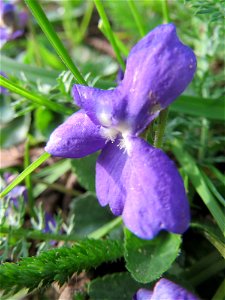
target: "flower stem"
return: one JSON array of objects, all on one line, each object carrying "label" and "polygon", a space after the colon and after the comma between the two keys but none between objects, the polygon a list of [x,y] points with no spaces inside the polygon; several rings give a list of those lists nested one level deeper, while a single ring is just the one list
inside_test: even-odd
[{"label": "flower stem", "polygon": [[[33,208],[34,208],[34,201],[32,189],[32,183],[30,174],[28,174],[25,179],[25,182],[26,188],[28,192],[28,203],[29,211],[32,217],[34,217],[35,216]],[[29,152],[30,146],[29,135],[28,137],[25,144],[24,162],[24,168],[27,168],[30,164],[30,156]]]},{"label": "flower stem", "polygon": [[166,24],[170,22],[169,13],[168,4],[167,0],[161,0],[162,8],[163,19],[163,23]]},{"label": "flower stem", "polygon": [[120,225],[122,222],[122,218],[120,217],[118,217],[104,225],[100,228],[88,235],[88,238],[98,239],[104,236],[108,233],[113,229]]},{"label": "flower stem", "polygon": [[200,146],[198,152],[198,157],[199,161],[202,161],[204,159],[207,146],[207,142],[209,127],[209,123],[207,119],[206,118],[202,118],[202,124],[200,136]]},{"label": "flower stem", "polygon": [[161,148],[163,143],[163,137],[167,121],[168,113],[168,108],[165,108],[167,109],[161,111],[158,118],[158,122],[157,127],[154,138],[154,146],[157,148]]},{"label": "flower stem", "polygon": [[115,53],[117,59],[120,64],[123,71],[125,70],[125,64],[120,53],[119,49],[117,44],[113,33],[108,19],[103,6],[101,0],[94,0],[95,5],[101,19],[102,19],[103,25],[107,33],[107,34],[109,41],[111,44]]}]

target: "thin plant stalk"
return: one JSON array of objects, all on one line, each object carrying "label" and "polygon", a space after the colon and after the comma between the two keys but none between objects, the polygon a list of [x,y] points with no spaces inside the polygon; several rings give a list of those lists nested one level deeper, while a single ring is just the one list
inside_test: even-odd
[{"label": "thin plant stalk", "polygon": [[128,3],[133,16],[137,27],[139,31],[141,37],[144,37],[145,35],[145,31],[144,26],[143,26],[141,17],[133,0],[128,0]]},{"label": "thin plant stalk", "polygon": [[114,34],[112,30],[108,19],[103,6],[101,0],[94,0],[95,5],[101,19],[102,19],[103,25],[107,33],[107,36],[112,46],[115,53],[117,59],[123,71],[125,70],[125,64],[121,55],[120,52],[119,48],[114,37]]},{"label": "thin plant stalk", "polygon": [[[34,201],[32,189],[32,183],[31,176],[29,173],[25,178],[25,183],[28,194],[28,203],[29,211],[32,217],[34,217],[35,214],[34,213],[33,206],[34,208]],[[25,144],[24,162],[24,168],[26,169],[30,164],[30,156],[29,152],[30,146],[29,137],[28,137]]]},{"label": "thin plant stalk", "polygon": [[43,163],[52,155],[48,154],[50,153],[44,152],[38,159],[31,164],[21,173],[0,193],[0,197],[4,197],[5,196],[15,187],[21,182],[31,173],[36,169]]}]

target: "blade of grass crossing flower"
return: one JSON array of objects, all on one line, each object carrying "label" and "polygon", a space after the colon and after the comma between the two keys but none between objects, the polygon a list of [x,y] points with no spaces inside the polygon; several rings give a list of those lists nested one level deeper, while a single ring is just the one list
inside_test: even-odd
[{"label": "blade of grass crossing flower", "polygon": [[23,172],[18,175],[16,179],[9,184],[0,194],[0,197],[4,197],[5,196],[16,186],[23,180],[31,173],[37,168],[51,156],[49,153],[45,152],[35,161],[26,168]]},{"label": "blade of grass crossing flower", "polygon": [[144,37],[146,33],[145,32],[144,26],[143,26],[141,17],[133,0],[128,0],[128,3],[133,16],[137,27],[139,31],[141,37]]},{"label": "blade of grass crossing flower", "polygon": [[125,64],[120,53],[118,46],[115,40],[115,38],[110,25],[109,21],[107,17],[103,6],[101,0],[94,0],[95,5],[100,17],[101,17],[103,24],[104,27],[107,33],[107,36],[115,52],[115,54],[119,63],[120,63],[122,69],[125,70]]},{"label": "blade of grass crossing flower", "polygon": [[122,218],[120,217],[118,217],[113,220],[109,222],[100,228],[96,230],[88,235],[88,238],[96,239],[100,239],[101,238],[107,234],[113,229],[122,224]]},{"label": "blade of grass crossing flower", "polygon": [[42,96],[38,95],[33,92],[28,91],[23,88],[0,75],[0,86],[2,86],[13,92],[26,98],[30,100],[36,104],[44,106],[49,109],[58,113],[71,115],[74,111],[72,109],[65,107],[65,106],[55,102],[53,102],[47,99]]},{"label": "blade of grass crossing flower", "polygon": [[[29,210],[32,216],[34,217],[34,213],[33,209],[34,205],[33,192],[32,187],[32,183],[30,174],[28,174],[25,178],[25,183],[28,193],[28,202]],[[30,161],[29,148],[30,150],[29,143],[29,135],[25,144],[24,162],[24,167],[25,169],[30,165]]]},{"label": "blade of grass crossing flower", "polygon": [[87,85],[87,84],[83,77],[80,73],[78,69],[74,64],[71,58],[63,44],[50,23],[43,10],[39,4],[38,1],[35,1],[25,0],[25,2],[39,24],[41,28],[57,53],[59,55],[63,62],[67,67],[73,74],[78,83],[81,84]]},{"label": "blade of grass crossing flower", "polygon": [[211,213],[218,225],[224,236],[225,236],[225,230],[224,219],[225,215],[222,210],[220,206],[215,199],[208,188],[203,176],[202,176],[201,172],[198,167],[191,155],[184,151],[181,142],[176,139],[174,139],[172,143],[172,150],[182,167],[189,177],[197,192]]}]

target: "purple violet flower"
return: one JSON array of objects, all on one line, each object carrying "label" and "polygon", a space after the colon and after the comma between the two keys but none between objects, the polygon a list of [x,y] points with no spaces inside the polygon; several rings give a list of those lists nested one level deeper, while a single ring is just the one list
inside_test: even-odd
[{"label": "purple violet flower", "polygon": [[133,298],[135,300],[196,300],[200,299],[198,298],[194,295],[183,288],[177,284],[174,283],[166,279],[162,278],[156,284],[153,290],[154,291],[152,291],[145,289],[139,289],[138,291]]},{"label": "purple violet flower", "polygon": [[54,228],[55,228],[57,224],[56,223],[55,219],[54,219],[53,215],[47,212],[46,211],[44,216],[45,222],[45,228],[43,229],[43,233],[52,233]]},{"label": "purple violet flower", "polygon": [[2,0],[0,0],[0,48],[8,41],[13,40],[23,35],[25,27],[27,22],[28,16],[28,15],[25,11],[19,12],[17,11],[17,7],[11,2],[13,1],[5,2]]},{"label": "purple violet flower", "polygon": [[170,232],[181,234],[187,229],[190,219],[189,205],[182,180],[174,164],[162,150],[156,149],[138,136],[158,114],[177,98],[185,89],[193,78],[196,68],[196,59],[192,50],[181,43],[176,34],[176,27],[172,24],[157,27],[141,40],[132,48],[127,60],[126,70],[122,81],[114,90],[103,90],[76,84],[73,88],[73,94],[76,104],[82,108],[70,117],[52,133],[45,149],[49,153],[55,156],[71,158],[80,158],[102,149],[96,165],[96,192],[99,203],[103,206],[109,205],[114,215],[121,215],[127,228],[141,238],[152,239],[161,230],[166,230]]}]

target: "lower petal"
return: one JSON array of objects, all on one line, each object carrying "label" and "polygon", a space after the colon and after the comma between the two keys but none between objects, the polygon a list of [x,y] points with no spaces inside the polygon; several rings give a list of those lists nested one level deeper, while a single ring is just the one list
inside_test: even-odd
[{"label": "lower petal", "polygon": [[129,138],[125,143],[125,152],[117,147],[118,141],[113,144],[107,144],[99,158],[97,163],[96,182],[96,190],[99,201],[101,205],[109,205],[113,213],[117,215],[121,213],[126,227],[139,237],[147,239],[152,239],[161,229],[176,233],[182,233],[187,229],[190,218],[188,201],[185,192],[183,182],[173,162],[159,149],[155,149],[146,142],[138,138]]},{"label": "lower petal", "polygon": [[64,123],[55,129],[51,135],[49,140],[45,148],[47,152],[55,156],[63,157],[68,158],[80,158],[102,149],[105,144],[105,139],[102,138],[100,134],[100,126],[96,126],[84,112],[80,110],[67,119]]},{"label": "lower petal", "polygon": [[125,166],[127,159],[127,155],[117,147],[119,141],[117,140],[113,143],[108,143],[104,148],[97,161],[96,168],[96,191],[99,201],[102,206],[109,205],[114,215],[121,215],[123,210],[126,196],[126,188],[124,180],[126,170]]}]

